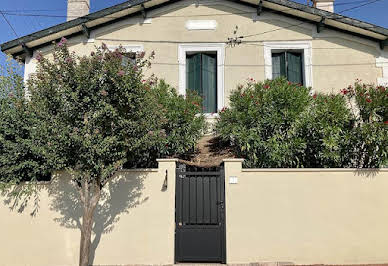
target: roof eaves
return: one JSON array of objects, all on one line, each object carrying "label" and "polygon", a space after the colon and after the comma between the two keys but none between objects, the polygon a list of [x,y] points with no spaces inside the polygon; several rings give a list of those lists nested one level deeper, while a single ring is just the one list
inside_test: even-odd
[{"label": "roof eaves", "polygon": [[339,13],[334,13],[319,9],[302,4],[287,0],[264,0],[267,2],[283,6],[292,9],[297,10],[314,15],[315,15],[336,21],[342,23],[355,27],[356,27],[373,32],[383,35],[388,36],[388,29],[383,27],[378,26],[370,23],[365,22],[338,14]]},{"label": "roof eaves", "polygon": [[53,34],[82,25],[88,22],[99,19],[135,6],[151,1],[152,0],[131,0],[125,2],[84,16],[59,24],[37,32],[9,41],[0,45],[1,50],[4,51],[19,45],[33,41],[37,39],[45,37],[49,35]]}]

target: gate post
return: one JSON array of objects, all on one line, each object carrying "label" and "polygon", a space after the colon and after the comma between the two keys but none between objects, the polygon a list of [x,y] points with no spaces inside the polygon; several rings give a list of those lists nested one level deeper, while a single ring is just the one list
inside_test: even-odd
[{"label": "gate post", "polygon": [[228,218],[233,210],[234,209],[230,208],[231,204],[230,204],[233,200],[230,195],[231,190],[240,182],[242,171],[242,164],[245,159],[236,159],[231,158],[231,159],[223,159],[224,166],[225,184],[225,218],[226,250],[226,262],[230,262],[233,261],[232,255],[232,250],[233,244],[228,234],[233,230],[233,225]]},{"label": "gate post", "polygon": [[[158,165],[158,170],[160,178],[160,184],[162,193],[166,193],[167,195],[169,204],[165,207],[164,212],[168,213],[169,219],[169,227],[165,229],[166,228],[161,228],[161,230],[168,230],[168,239],[166,239],[166,245],[168,245],[168,250],[170,251],[166,254],[168,258],[169,264],[174,264],[175,235],[175,193],[176,171],[176,165],[177,159],[157,159]],[[158,217],[153,217],[156,219]]]}]

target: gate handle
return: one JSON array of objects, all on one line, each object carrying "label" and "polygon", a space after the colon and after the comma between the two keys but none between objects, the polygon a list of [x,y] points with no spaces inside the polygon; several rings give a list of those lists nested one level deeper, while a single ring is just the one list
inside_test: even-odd
[{"label": "gate handle", "polygon": [[217,203],[217,205],[221,205],[225,202],[221,201],[217,201],[216,205]]}]

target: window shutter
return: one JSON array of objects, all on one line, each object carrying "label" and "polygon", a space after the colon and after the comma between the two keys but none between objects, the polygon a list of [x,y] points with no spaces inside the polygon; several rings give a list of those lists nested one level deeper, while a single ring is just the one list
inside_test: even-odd
[{"label": "window shutter", "polygon": [[291,52],[287,52],[287,76],[289,81],[295,83],[303,84],[303,78],[302,59],[302,54],[298,53]]},{"label": "window shutter", "polygon": [[273,53],[272,56],[272,78],[274,79],[283,76],[283,77],[287,77],[286,72],[286,66],[285,53],[283,52],[281,53]]},{"label": "window shutter", "polygon": [[199,95],[203,94],[201,86],[201,55],[199,54],[196,54],[192,55],[188,55],[186,59],[187,60],[186,75],[186,85],[187,90],[189,90],[196,91]]},{"label": "window shutter", "polygon": [[203,113],[217,113],[217,63],[216,56],[212,55],[202,54],[202,78],[203,98],[204,96],[203,103]]}]

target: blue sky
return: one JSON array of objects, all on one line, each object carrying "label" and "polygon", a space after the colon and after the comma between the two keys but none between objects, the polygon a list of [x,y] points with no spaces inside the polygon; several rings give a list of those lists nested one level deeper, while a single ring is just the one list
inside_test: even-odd
[{"label": "blue sky", "polygon": [[[1,0],[2,3],[0,9],[6,17],[15,30],[16,34],[20,37],[45,28],[64,22],[66,19],[66,0]],[[343,13],[344,15],[388,28],[388,0],[371,0],[371,2],[377,1],[366,6]],[[1,15],[0,18],[0,44],[16,38],[15,34],[11,28]],[[125,2],[125,0],[91,0],[91,12],[96,11],[120,3]],[[366,0],[336,0],[335,12],[350,8],[364,4]],[[0,65],[3,65],[5,61],[5,56],[0,51]],[[295,2],[306,3],[306,1],[298,0]],[[39,16],[30,16],[32,13]],[[55,16],[57,17],[45,17],[47,16]]]}]

